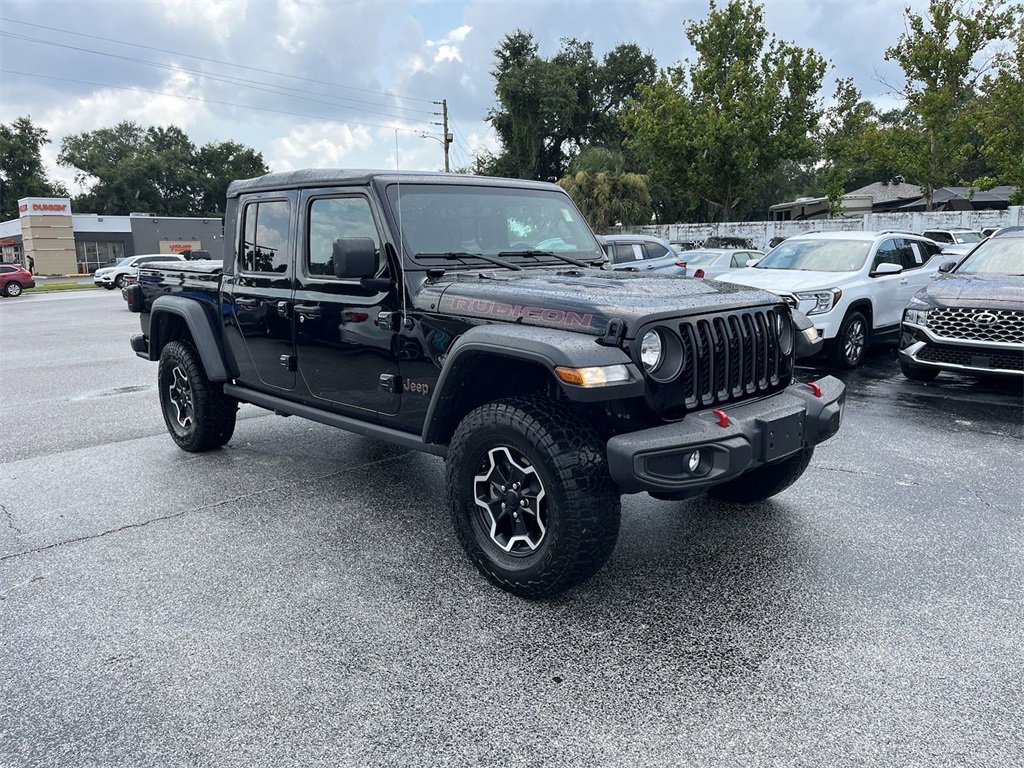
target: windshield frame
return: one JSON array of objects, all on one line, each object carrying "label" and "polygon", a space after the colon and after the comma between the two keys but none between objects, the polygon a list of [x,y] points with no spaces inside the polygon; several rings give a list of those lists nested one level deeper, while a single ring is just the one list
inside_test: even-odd
[{"label": "windshield frame", "polygon": [[[417,259],[404,230],[399,225],[399,211],[395,203],[402,187],[433,187],[443,195],[447,190],[485,194],[518,193],[525,197],[550,196],[574,214],[592,245],[592,250],[558,250],[560,254],[583,262],[599,264],[608,262],[605,252],[586,219],[572,200],[561,188],[537,182],[518,182],[510,179],[507,184],[491,182],[482,183],[474,177],[468,175],[464,180],[434,179],[405,181],[392,178],[375,181],[375,186],[391,231],[400,235],[402,242],[394,241],[393,245],[400,250],[404,268],[410,271],[421,271],[441,268],[447,271],[476,270],[483,268],[489,271],[502,268],[487,259],[474,257],[462,248],[451,248],[452,251],[464,253],[464,261],[439,262],[436,258]],[[503,246],[493,254],[502,253],[501,258],[513,262],[524,269],[553,267],[575,269],[580,268],[557,256],[545,258],[536,254],[552,248],[539,248],[543,240],[529,248],[510,248]],[[528,254],[518,258],[514,252],[520,250]],[[480,251],[490,257],[490,251]]]}]

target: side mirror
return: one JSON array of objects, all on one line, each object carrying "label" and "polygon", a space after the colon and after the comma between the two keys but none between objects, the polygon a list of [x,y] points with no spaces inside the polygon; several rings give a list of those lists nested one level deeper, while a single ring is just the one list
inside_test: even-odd
[{"label": "side mirror", "polygon": [[373,278],[378,272],[378,262],[375,244],[370,238],[339,238],[334,241],[332,251],[333,271],[335,277],[351,279]]},{"label": "side mirror", "polygon": [[899,274],[903,271],[903,267],[900,265],[888,262],[877,265],[871,273],[871,276],[879,276]]},{"label": "side mirror", "polygon": [[753,258],[747,260],[745,266],[748,267],[752,267],[759,263],[760,259]]},{"label": "side mirror", "polygon": [[957,262],[955,260],[951,260],[945,262],[938,267],[938,271],[944,273],[949,273],[957,266]]}]

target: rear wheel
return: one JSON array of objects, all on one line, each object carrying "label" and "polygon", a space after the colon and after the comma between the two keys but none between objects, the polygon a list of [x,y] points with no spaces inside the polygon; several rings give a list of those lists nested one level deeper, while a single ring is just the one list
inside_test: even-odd
[{"label": "rear wheel", "polygon": [[863,362],[870,340],[870,329],[865,315],[858,311],[852,311],[845,317],[834,343],[832,354],[834,364],[841,368],[855,368]]},{"label": "rear wheel", "polygon": [[209,381],[194,347],[188,341],[172,341],[164,347],[160,357],[158,377],[159,394],[165,423],[172,438],[179,447],[188,452],[201,452],[221,447],[231,439],[236,421],[237,401],[224,394],[222,384]]},{"label": "rear wheel", "polygon": [[450,443],[446,474],[449,505],[455,531],[465,551],[484,576],[500,588],[522,597],[539,598],[554,596],[592,576],[608,558],[617,538],[620,516],[620,495],[609,475],[603,445],[592,427],[568,408],[549,400],[519,398],[487,404],[469,413],[459,425]]},{"label": "rear wheel", "polygon": [[4,290],[5,295],[9,297],[14,297],[19,296],[22,292],[22,288],[20,284],[14,281],[10,281],[6,286]]},{"label": "rear wheel", "polygon": [[776,463],[768,464],[746,473],[735,479],[712,487],[707,491],[710,497],[738,504],[747,504],[759,502],[778,494],[796,482],[802,475],[810,463],[814,450],[812,446],[803,449],[795,455]]},{"label": "rear wheel", "polygon": [[939,369],[917,365],[905,361],[902,356],[899,359],[899,365],[902,372],[905,377],[911,380],[925,382],[934,380],[940,372]]}]

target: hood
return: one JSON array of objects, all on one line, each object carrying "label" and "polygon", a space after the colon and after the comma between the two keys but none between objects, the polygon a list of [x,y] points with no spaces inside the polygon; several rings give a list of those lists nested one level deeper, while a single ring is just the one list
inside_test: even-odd
[{"label": "hood", "polygon": [[641,322],[662,318],[778,303],[778,297],[762,291],[710,281],[670,275],[591,269],[559,269],[530,269],[519,272],[469,272],[447,273],[441,278],[426,281],[413,300],[418,309],[450,315],[562,328],[598,335],[605,333],[609,319],[617,318],[627,323],[627,336],[632,336]]},{"label": "hood", "polygon": [[825,290],[835,287],[842,287],[858,278],[859,272],[836,272],[770,269],[761,269],[749,267],[730,271],[718,279],[722,281],[774,291],[791,292]]},{"label": "hood", "polygon": [[1009,275],[998,275],[972,276],[953,273],[939,275],[928,286],[917,293],[914,298],[936,307],[986,307],[1009,304],[1016,305],[1012,308],[1024,310],[1024,277]]}]

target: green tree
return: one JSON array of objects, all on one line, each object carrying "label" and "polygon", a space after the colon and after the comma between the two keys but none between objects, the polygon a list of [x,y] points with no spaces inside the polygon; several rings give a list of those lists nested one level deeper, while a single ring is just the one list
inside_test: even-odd
[{"label": "green tree", "polygon": [[622,139],[621,127],[614,118],[640,84],[653,80],[656,67],[653,57],[631,44],[617,46],[598,64],[591,43],[565,38],[558,52],[548,60],[538,55],[538,45],[529,32],[517,31],[506,36],[495,53],[495,91],[499,106],[490,111],[487,118],[501,139],[502,149],[488,169],[499,175],[548,180],[560,179],[565,173],[569,160],[586,146],[596,144],[618,146]]},{"label": "green tree", "polygon": [[802,161],[816,154],[812,133],[816,129],[821,112],[817,97],[826,65],[825,60],[811,49],[803,49],[770,36],[763,24],[763,7],[748,0],[731,0],[721,9],[712,1],[707,19],[687,24],[686,35],[697,52],[696,61],[669,68],[653,86],[641,87],[641,94],[623,114],[623,124],[632,137],[627,143],[647,166],[655,182],[705,208],[707,217],[731,221],[737,214],[749,215],[776,168],[785,161]]},{"label": "green tree", "polygon": [[599,147],[591,147],[584,151],[571,162],[568,174],[558,182],[569,194],[595,231],[603,233],[616,224],[631,225],[649,223],[652,216],[652,200],[646,175],[625,172],[625,159],[621,152]]},{"label": "green tree", "polygon": [[16,118],[10,125],[0,124],[0,221],[18,217],[17,201],[24,197],[62,197],[68,194],[64,186],[49,179],[44,169],[41,154],[42,147],[50,142],[45,129],[35,126],[28,116]]},{"label": "green tree", "polygon": [[1018,9],[1017,23],[1012,34],[1014,49],[1000,59],[996,73],[985,77],[981,86],[982,97],[979,101],[974,112],[975,125],[981,137],[980,153],[989,163],[998,182],[1018,186],[1012,203],[1024,205],[1024,10]]},{"label": "green tree", "polygon": [[977,94],[976,88],[988,70],[991,62],[978,63],[978,57],[1014,23],[1014,10],[1008,6],[1008,0],[983,0],[975,7],[967,0],[932,0],[925,15],[914,13],[909,7],[905,9],[907,30],[885,53],[885,59],[897,61],[904,73],[905,83],[900,91],[922,130],[925,149],[906,158],[913,166],[910,174],[922,187],[930,209],[934,191],[954,180],[971,154],[971,113]]},{"label": "green tree", "polygon": [[219,215],[223,209],[227,185],[233,178],[245,178],[266,173],[267,168],[260,153],[234,141],[211,143],[197,149],[185,132],[176,126],[144,128],[133,122],[122,122],[116,126],[65,137],[57,162],[76,169],[76,180],[89,189],[75,200],[76,207],[112,214],[126,214],[136,210],[162,215]]}]

